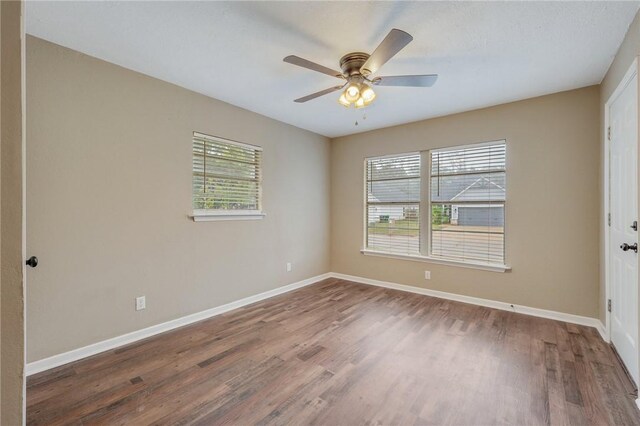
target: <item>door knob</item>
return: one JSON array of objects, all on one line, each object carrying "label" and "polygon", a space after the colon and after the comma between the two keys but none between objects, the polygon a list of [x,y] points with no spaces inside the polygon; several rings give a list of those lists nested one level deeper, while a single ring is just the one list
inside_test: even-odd
[{"label": "door knob", "polygon": [[32,256],[27,260],[26,261],[26,265],[31,267],[34,268],[38,265],[38,261],[37,257],[33,256]]},{"label": "door knob", "polygon": [[630,245],[626,243],[624,243],[619,247],[624,251],[632,250],[637,253],[638,251],[638,247],[637,243]]}]

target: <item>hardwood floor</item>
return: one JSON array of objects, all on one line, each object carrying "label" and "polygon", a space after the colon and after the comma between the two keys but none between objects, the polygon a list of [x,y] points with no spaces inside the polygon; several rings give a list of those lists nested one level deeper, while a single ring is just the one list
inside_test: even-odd
[{"label": "hardwood floor", "polygon": [[640,412],[636,409],[632,386],[608,345],[602,341],[595,329],[424,296],[330,279],[211,319],[29,377],[27,393],[27,424],[240,424],[314,424],[337,425],[378,424],[518,424],[598,424],[640,424]]}]

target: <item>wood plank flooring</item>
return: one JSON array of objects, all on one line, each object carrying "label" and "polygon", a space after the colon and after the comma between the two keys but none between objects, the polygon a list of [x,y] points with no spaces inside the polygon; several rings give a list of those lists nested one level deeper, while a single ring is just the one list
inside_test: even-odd
[{"label": "wood plank flooring", "polygon": [[86,424],[198,424],[249,424],[398,425],[410,424],[487,425],[502,424],[525,425],[565,424],[622,425],[640,424],[640,413],[634,403],[633,388],[609,346],[601,339],[595,329],[387,289],[330,279],[238,310],[30,377],[27,390],[27,419],[29,425]]}]

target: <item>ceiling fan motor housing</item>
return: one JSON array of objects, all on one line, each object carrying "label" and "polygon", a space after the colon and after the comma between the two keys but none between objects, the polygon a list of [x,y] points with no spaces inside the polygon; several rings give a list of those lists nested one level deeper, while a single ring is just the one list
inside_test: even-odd
[{"label": "ceiling fan motor housing", "polygon": [[370,56],[369,54],[362,52],[353,52],[345,55],[340,59],[340,66],[345,76],[346,77],[350,77],[363,75],[367,76],[366,70],[362,70],[361,74],[361,68]]}]

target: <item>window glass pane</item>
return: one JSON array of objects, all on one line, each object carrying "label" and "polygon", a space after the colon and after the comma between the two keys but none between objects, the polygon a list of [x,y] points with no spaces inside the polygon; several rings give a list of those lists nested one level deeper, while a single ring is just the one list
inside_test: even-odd
[{"label": "window glass pane", "polygon": [[236,145],[217,138],[194,134],[193,145],[193,209],[222,210],[260,210],[260,171],[261,151],[257,148]]},{"label": "window glass pane", "polygon": [[389,157],[368,159],[366,163],[367,171],[367,241],[366,245],[368,249],[389,253],[402,254],[420,254],[419,221],[420,183],[420,154],[413,153]]},{"label": "window glass pane", "polygon": [[455,260],[465,260],[489,263],[504,264],[504,228],[506,192],[506,153],[504,141],[496,143],[431,152],[431,175],[430,186],[431,206],[430,243],[432,256]]}]

